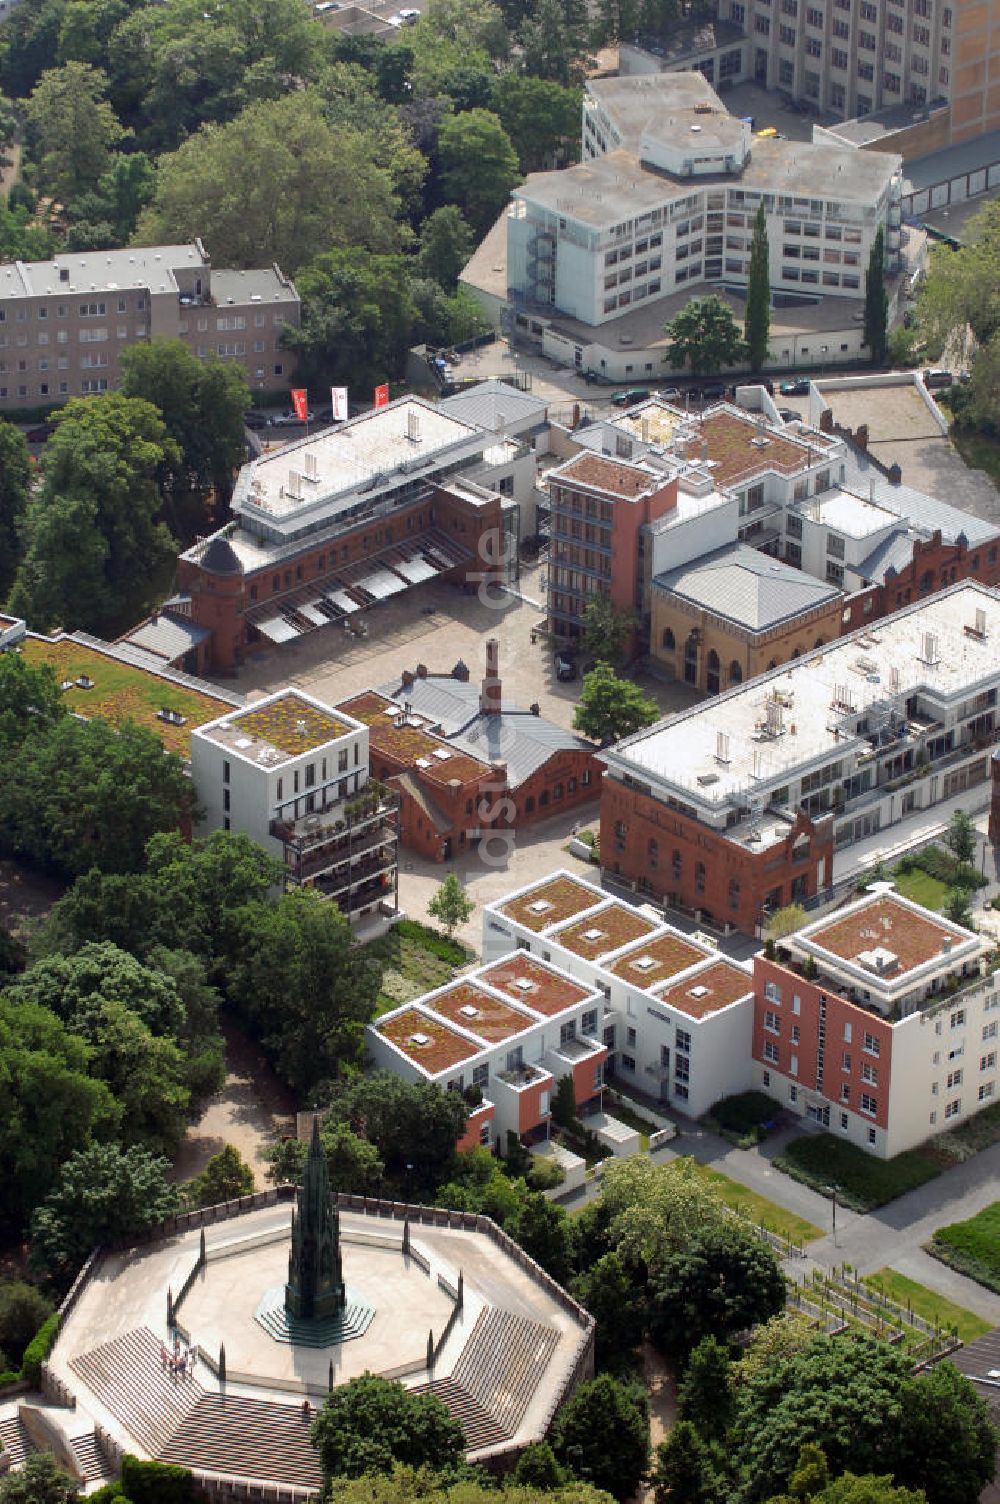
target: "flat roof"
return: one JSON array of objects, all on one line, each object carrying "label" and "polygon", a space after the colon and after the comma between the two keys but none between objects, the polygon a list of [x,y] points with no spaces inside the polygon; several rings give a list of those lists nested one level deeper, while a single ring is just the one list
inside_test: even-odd
[{"label": "flat roof", "polygon": [[430,1075],[449,1069],[481,1053],[482,1046],[466,1037],[422,1008],[410,1006],[399,1012],[375,1021],[373,1027]]},{"label": "flat roof", "polygon": [[359,729],[358,723],[294,689],[285,689],[203,728],[201,733],[235,755],[255,763],[277,766],[293,758],[315,750]]},{"label": "flat roof", "polygon": [[694,19],[677,25],[668,31],[641,35],[638,45],[660,61],[663,66],[692,59],[711,51],[742,45],[748,40],[741,26],[727,19]]},{"label": "flat roof", "polygon": [[[1000,129],[912,160],[906,159],[905,176],[913,192],[929,188],[962,174],[984,169],[1000,162]],[[984,199],[982,207],[987,207]]]},{"label": "flat roof", "polygon": [[585,87],[584,110],[592,109],[591,101],[602,108],[625,141],[636,145],[649,124],[656,121],[665,111],[694,108],[699,105],[714,109],[725,109],[713,87],[697,69],[685,72],[630,75],[588,80]]},{"label": "flat roof", "polygon": [[539,932],[562,920],[569,919],[603,900],[604,895],[566,874],[557,874],[537,884],[528,891],[498,905],[501,912],[530,930]]},{"label": "flat roof", "polygon": [[616,950],[654,932],[661,926],[630,907],[612,899],[601,908],[590,911],[584,919],[576,920],[554,932],[552,938],[554,942],[582,957],[591,958]]},{"label": "flat roof", "polygon": [[[145,247],[132,246],[123,249],[59,254],[47,261],[5,263],[0,266],[0,300],[62,293],[68,296],[141,288],[155,292],[177,292],[174,270],[184,267],[209,268],[210,262],[196,242],[186,244]],[[65,280],[60,276],[63,271],[69,274]]]},{"label": "flat roof", "polygon": [[727,407],[718,407],[699,418],[689,420],[695,436],[706,440],[715,483],[722,487],[732,487],[760,473],[773,470],[783,475],[789,475],[818,462],[823,457],[803,439],[791,437],[768,424],[763,424],[746,415],[741,416]]},{"label": "flat roof", "polygon": [[476,974],[481,981],[507,994],[535,1012],[548,1017],[555,1016],[594,995],[594,989],[586,987],[559,973],[538,958],[521,951],[516,951],[480,969]]},{"label": "flat roof", "polygon": [[688,977],[672,985],[657,989],[657,996],[660,1001],[696,1020],[727,1007],[753,992],[753,976],[731,961],[719,959]]},{"label": "flat roof", "polygon": [[887,978],[897,977],[937,959],[950,963],[957,948],[976,946],[976,937],[968,931],[892,894],[880,894],[851,907],[846,913],[808,927],[792,938],[807,949],[818,947],[844,961],[860,964],[878,980],[881,967]]},{"label": "flat roof", "polygon": [[211,293],[216,305],[220,309],[228,304],[241,305],[252,301],[300,303],[294,284],[273,265],[265,268],[237,269],[213,269],[211,275]]},{"label": "flat roof", "polygon": [[584,452],[574,457],[558,468],[549,472],[547,481],[579,485],[622,499],[632,500],[655,493],[669,483],[671,477],[656,473],[646,468],[596,454]]},{"label": "flat roof", "polygon": [[329,428],[316,435],[304,437],[249,462],[241,471],[234,498],[234,510],[255,511],[276,519],[289,519],[322,502],[358,491],[375,490],[398,474],[425,478],[435,459],[450,447],[479,437],[485,448],[486,432],[453,417],[431,402],[408,396],[380,409],[374,409],[338,427]]},{"label": "flat roof", "polygon": [[894,513],[869,500],[835,488],[800,504],[799,509],[804,517],[850,537],[858,539],[867,538],[876,533],[898,527],[901,519]]},{"label": "flat roof", "polygon": [[[31,666],[50,665],[59,684],[71,683],[62,700],[70,711],[88,719],[100,719],[117,726],[128,720],[156,733],[167,750],[189,757],[192,731],[234,709],[234,698],[203,690],[119,658],[110,646],[106,651],[68,636],[49,638],[27,634],[17,648]],[[183,724],[175,724],[159,716],[164,709],[183,717]],[[90,688],[77,687],[76,681],[85,677],[93,682]]]},{"label": "flat roof", "polygon": [[629,951],[606,965],[605,969],[622,979],[645,990],[684,971],[713,953],[709,949],[675,932],[667,932],[651,940],[640,941],[631,947]]},{"label": "flat roof", "polygon": [[464,980],[426,1000],[426,1006],[458,1026],[469,1031],[485,1042],[494,1043],[508,1039],[530,1027],[535,1021],[526,1014],[500,1000],[490,992],[470,981]]},{"label": "flat roof", "polygon": [[[641,780],[645,776],[682,793],[683,801],[720,812],[790,780],[800,769],[850,757],[853,745],[868,742],[855,728],[873,704],[890,702],[900,707],[916,692],[950,703],[1000,679],[997,645],[1000,640],[1000,593],[971,582],[960,583],[697,706],[664,719],[598,754],[612,769],[624,771]],[[985,612],[986,630],[983,638],[973,634],[977,609]],[[933,637],[934,662],[926,661],[927,633]]]},{"label": "flat roof", "polygon": [[373,691],[367,691],[340,703],[338,709],[369,726],[369,748],[403,761],[434,782],[446,785],[454,780],[464,783],[480,779],[490,771],[490,764],[455,748],[454,744],[425,729],[427,718],[418,714],[407,715],[405,724],[396,724],[404,715],[403,705]]}]

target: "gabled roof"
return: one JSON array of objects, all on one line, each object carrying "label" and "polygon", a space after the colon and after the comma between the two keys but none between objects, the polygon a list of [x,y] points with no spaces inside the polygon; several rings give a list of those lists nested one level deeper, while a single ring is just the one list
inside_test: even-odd
[{"label": "gabled roof", "polygon": [[547,402],[532,394],[520,391],[500,380],[487,380],[467,390],[445,399],[440,404],[441,410],[463,422],[498,433],[520,424],[534,421],[543,422],[547,411]]},{"label": "gabled roof", "polygon": [[657,576],[654,583],[656,587],[755,632],[764,632],[783,622],[835,600],[841,593],[836,587],[745,545],[737,544],[723,547],[695,562]]}]

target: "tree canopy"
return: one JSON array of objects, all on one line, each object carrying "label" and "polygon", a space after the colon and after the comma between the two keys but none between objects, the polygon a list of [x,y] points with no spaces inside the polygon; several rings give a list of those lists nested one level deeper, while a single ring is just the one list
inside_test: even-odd
[{"label": "tree canopy", "polygon": [[681,369],[688,365],[693,375],[712,375],[739,364],[746,357],[746,346],[735,318],[727,303],[715,294],[700,298],[693,298],[664,328],[671,341],[665,359],[671,367]]},{"label": "tree canopy", "polygon": [[57,1277],[71,1278],[94,1247],[107,1242],[130,1239],[151,1230],[180,1208],[180,1190],[166,1180],[170,1162],[135,1145],[127,1150],[108,1142],[77,1151],[63,1164],[56,1186],[37,1208],[32,1219],[32,1255],[42,1268]]},{"label": "tree canopy", "polygon": [[[12,424],[0,419],[0,603],[4,598],[14,578],[21,549],[19,527],[27,507],[31,469],[25,436]],[[0,216],[0,253],[7,259],[23,259],[19,256],[12,258],[4,254],[2,244],[2,216]]]},{"label": "tree canopy", "polygon": [[517,154],[498,116],[490,110],[475,108],[447,118],[441,124],[438,141],[442,185],[451,200],[460,206],[466,218],[481,236],[505,206],[511,191],[520,181]]},{"label": "tree canopy", "polygon": [[42,74],[27,103],[26,119],[36,161],[39,187],[63,204],[72,203],[83,191],[93,188],[111,165],[113,149],[125,133],[106,97],[108,80],[105,74],[84,63],[72,61]]},{"label": "tree canopy", "polygon": [[644,1392],[640,1388],[626,1384],[607,1374],[602,1374],[593,1380],[579,1385],[559,1411],[552,1429],[553,1448],[559,1461],[580,1478],[622,1500],[631,1496],[637,1489],[649,1463],[649,1428],[648,1407]]},{"label": "tree canopy", "polygon": [[392,1177],[407,1199],[419,1189],[437,1187],[452,1163],[456,1142],[464,1129],[468,1107],[461,1095],[428,1082],[411,1083],[385,1070],[347,1080],[337,1087],[330,1101],[330,1119],[347,1124],[352,1130],[376,1146],[388,1176]]},{"label": "tree canopy", "polygon": [[390,1473],[397,1464],[442,1472],[461,1463],[466,1442],[460,1423],[434,1394],[410,1393],[399,1383],[367,1373],[331,1390],[311,1431],[326,1479]]},{"label": "tree canopy", "polygon": [[624,737],[641,728],[654,724],[660,715],[659,707],[636,684],[620,676],[609,663],[599,662],[584,678],[573,721],[574,729],[603,744]]}]

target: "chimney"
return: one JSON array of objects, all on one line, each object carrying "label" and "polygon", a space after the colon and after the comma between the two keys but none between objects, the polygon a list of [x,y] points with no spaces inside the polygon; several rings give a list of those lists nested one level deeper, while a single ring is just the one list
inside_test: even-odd
[{"label": "chimney", "polygon": [[486,673],[481,683],[480,712],[484,714],[500,714],[502,706],[501,683],[499,675],[499,643],[497,638],[489,638],[487,642]]}]

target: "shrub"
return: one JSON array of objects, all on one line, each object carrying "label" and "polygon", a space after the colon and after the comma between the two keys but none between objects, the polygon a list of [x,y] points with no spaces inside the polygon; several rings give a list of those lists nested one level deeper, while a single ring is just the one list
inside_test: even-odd
[{"label": "shrub", "polygon": [[438,958],[453,965],[464,965],[468,959],[467,951],[460,943],[450,940],[444,935],[430,927],[414,920],[404,919],[399,921],[395,927],[400,938],[409,939]]},{"label": "shrub", "polygon": [[52,1303],[34,1286],[22,1281],[11,1281],[0,1284],[0,1349],[11,1363],[20,1363],[22,1356],[35,1333],[52,1312]]},{"label": "shrub", "polygon": [[59,1313],[55,1312],[45,1320],[25,1349],[22,1364],[22,1376],[36,1388],[41,1384],[41,1365],[48,1357],[53,1347],[58,1333],[60,1320]]},{"label": "shrub", "polygon": [[20,1372],[9,1370],[0,1371],[0,1391],[12,1385],[19,1383],[21,1379]]},{"label": "shrub", "polygon": [[719,1099],[710,1109],[709,1116],[724,1130],[741,1135],[749,1133],[753,1129],[773,1120],[782,1109],[780,1103],[764,1093],[756,1091],[749,1091]]},{"label": "shrub", "polygon": [[533,1165],[527,1176],[527,1182],[531,1189],[539,1191],[556,1188],[565,1181],[565,1172],[560,1164],[553,1158],[535,1155],[533,1159]]},{"label": "shrub", "polygon": [[122,1459],[121,1474],[121,1485],[132,1504],[190,1504],[194,1497],[191,1471],[184,1468],[155,1461],[142,1461],[131,1455],[125,1455]]}]

